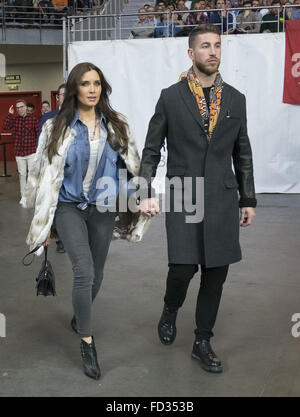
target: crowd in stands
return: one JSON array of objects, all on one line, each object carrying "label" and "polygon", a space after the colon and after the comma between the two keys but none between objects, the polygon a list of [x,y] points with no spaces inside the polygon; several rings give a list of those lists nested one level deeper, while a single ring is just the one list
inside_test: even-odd
[{"label": "crowd in stands", "polygon": [[107,0],[0,0],[0,25],[1,23],[1,16],[4,16],[4,7],[5,5],[5,22],[9,23],[13,22],[14,23],[47,23],[60,24],[63,16],[78,16],[87,14],[90,10],[97,10],[101,9]]},{"label": "crowd in stands", "polygon": [[[150,37],[159,38],[175,36],[188,36],[189,32],[196,26],[200,24],[209,23],[219,25],[221,32],[227,34],[262,33],[283,31],[284,20],[289,20],[300,19],[300,0],[207,0],[194,0],[190,1],[180,0],[157,0],[155,7],[145,3],[144,7],[138,10],[138,22],[131,32],[131,38],[146,38]],[[299,3],[299,7],[285,8],[285,13],[283,13],[283,6],[298,5]]]}]

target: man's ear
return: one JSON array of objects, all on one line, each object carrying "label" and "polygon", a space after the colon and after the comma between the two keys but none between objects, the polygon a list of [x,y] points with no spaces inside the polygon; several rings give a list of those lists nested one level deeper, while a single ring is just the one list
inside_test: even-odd
[{"label": "man's ear", "polygon": [[188,49],[188,54],[189,58],[193,61],[194,55],[193,49],[191,48]]}]

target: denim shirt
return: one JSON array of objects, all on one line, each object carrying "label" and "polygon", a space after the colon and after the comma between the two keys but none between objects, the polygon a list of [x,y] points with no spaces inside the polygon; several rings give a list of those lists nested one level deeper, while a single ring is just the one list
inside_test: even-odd
[{"label": "denim shirt", "polygon": [[[88,128],[80,119],[77,112],[72,122],[70,128],[75,130],[75,137],[68,150],[64,171],[64,177],[59,194],[59,202],[80,203],[76,206],[80,209],[85,210],[89,204],[95,205],[110,206],[114,205],[118,192],[119,186],[118,163],[118,152],[112,149],[107,140],[107,132],[104,123],[104,118],[101,114],[100,125],[100,139],[106,142],[103,150],[102,155],[96,168],[95,174],[86,198],[83,189],[83,182],[88,169],[90,157],[90,145],[88,135]],[[109,177],[112,185],[108,188],[105,181],[101,184],[103,177]]]}]

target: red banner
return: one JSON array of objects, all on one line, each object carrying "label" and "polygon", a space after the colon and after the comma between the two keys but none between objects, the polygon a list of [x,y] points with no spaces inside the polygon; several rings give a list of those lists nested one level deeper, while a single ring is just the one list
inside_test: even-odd
[{"label": "red banner", "polygon": [[286,21],[286,27],[285,31],[286,41],[285,64],[284,89],[283,98],[283,103],[295,104],[300,105],[300,20],[293,20],[289,21]]}]

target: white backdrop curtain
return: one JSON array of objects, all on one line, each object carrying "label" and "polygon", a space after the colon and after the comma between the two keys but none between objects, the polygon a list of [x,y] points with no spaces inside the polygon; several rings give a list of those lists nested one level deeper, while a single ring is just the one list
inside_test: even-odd
[{"label": "white backdrop curtain", "polygon": [[[262,34],[222,36],[222,57],[220,71],[224,80],[245,94],[247,100],[248,130],[253,152],[255,184],[257,192],[284,193],[300,193],[300,107],[282,103],[283,89],[285,48],[285,36],[282,32],[275,34]],[[149,122],[162,89],[178,81],[179,75],[192,65],[187,53],[188,45],[187,38],[171,38],[169,39],[154,39],[78,42],[68,45],[69,71],[78,63],[88,61],[100,67],[113,89],[111,100],[113,107],[127,117],[138,144],[139,151],[142,151]],[[155,186],[162,187],[162,182],[159,178],[165,175],[166,150],[162,148],[162,158]]]}]

